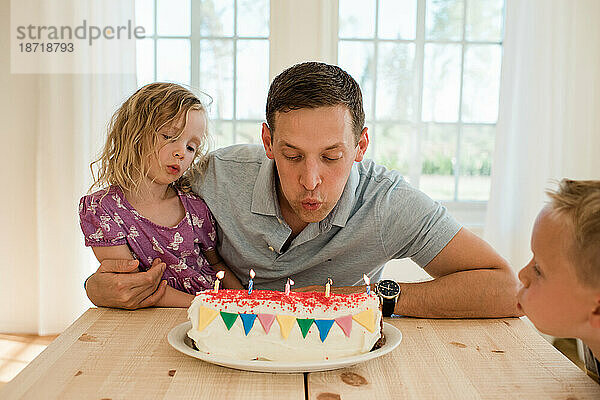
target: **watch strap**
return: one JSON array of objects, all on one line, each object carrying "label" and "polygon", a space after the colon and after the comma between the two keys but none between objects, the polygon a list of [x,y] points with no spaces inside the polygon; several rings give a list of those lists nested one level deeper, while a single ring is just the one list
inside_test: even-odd
[{"label": "watch strap", "polygon": [[392,315],[394,311],[396,302],[396,298],[392,299],[390,299],[382,298],[382,313],[384,317],[388,317]]}]

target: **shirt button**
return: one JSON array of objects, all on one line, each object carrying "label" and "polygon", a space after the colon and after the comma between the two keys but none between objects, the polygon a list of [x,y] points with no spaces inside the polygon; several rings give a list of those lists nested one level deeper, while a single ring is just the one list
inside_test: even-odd
[{"label": "shirt button", "polygon": [[271,246],[269,246],[268,249],[273,252],[274,250],[275,249]]}]

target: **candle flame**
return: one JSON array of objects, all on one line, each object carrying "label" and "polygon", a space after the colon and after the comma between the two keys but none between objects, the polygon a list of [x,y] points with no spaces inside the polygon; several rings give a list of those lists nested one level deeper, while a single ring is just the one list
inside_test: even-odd
[{"label": "candle flame", "polygon": [[333,283],[332,279],[330,278],[328,278],[328,284],[332,285]]},{"label": "candle flame", "polygon": [[225,272],[223,270],[219,270],[221,271],[218,271],[216,275],[217,279],[219,279],[219,280],[224,278]]},{"label": "candle flame", "polygon": [[250,273],[250,277],[252,280],[255,276],[255,273],[253,269],[250,269],[249,275]]},{"label": "candle flame", "polygon": [[369,285],[370,283],[370,278],[365,274],[363,274],[363,280],[365,281],[366,285]]},{"label": "candle flame", "polygon": [[288,281],[290,285],[294,285],[294,281],[288,278]]}]

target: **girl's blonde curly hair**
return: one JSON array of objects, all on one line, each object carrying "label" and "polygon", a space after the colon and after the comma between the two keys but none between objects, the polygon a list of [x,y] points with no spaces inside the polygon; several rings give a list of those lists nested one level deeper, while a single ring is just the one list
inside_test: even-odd
[{"label": "girl's blonde curly hair", "polygon": [[[188,115],[191,110],[203,111],[206,119],[206,109],[197,96],[187,89],[177,84],[157,82],[149,84],[136,91],[116,112],[111,119],[108,129],[108,136],[104,147],[99,158],[90,164],[93,181],[90,192],[95,188],[107,188],[112,185],[119,185],[123,190],[139,193],[141,182],[148,176],[149,168],[148,160],[152,157],[158,157],[159,143],[158,131],[165,126],[175,123],[181,118],[185,123],[170,140],[175,141],[180,137],[187,123]],[[200,144],[190,167],[172,186],[184,192],[190,192],[192,183],[202,174],[206,163],[207,143],[205,132],[205,140]]]}]

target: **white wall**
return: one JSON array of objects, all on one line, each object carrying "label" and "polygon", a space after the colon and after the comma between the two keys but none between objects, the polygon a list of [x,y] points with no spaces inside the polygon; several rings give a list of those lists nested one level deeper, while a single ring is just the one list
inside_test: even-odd
[{"label": "white wall", "polygon": [[38,291],[39,275],[36,229],[36,166],[38,106],[36,94],[38,90],[38,75],[10,75],[10,0],[0,0],[0,61],[0,129],[2,141],[0,147],[0,178],[3,185],[0,197],[0,224],[1,228],[0,245],[0,332],[5,332],[9,322],[13,332],[37,332],[39,305]]}]

